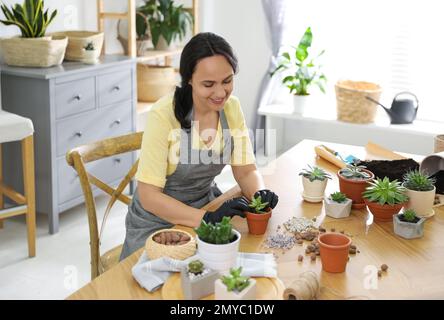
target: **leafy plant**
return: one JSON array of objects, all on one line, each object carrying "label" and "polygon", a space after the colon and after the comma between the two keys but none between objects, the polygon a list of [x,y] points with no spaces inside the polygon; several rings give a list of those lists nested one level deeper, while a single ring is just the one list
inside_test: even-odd
[{"label": "leafy plant", "polygon": [[377,178],[370,182],[369,181],[370,186],[365,189],[367,190],[363,192],[363,197],[367,199],[372,202],[376,202],[382,205],[387,204],[391,205],[398,204],[406,202],[408,198],[405,194],[406,189],[396,180],[390,181],[388,177],[384,177],[384,179]]},{"label": "leafy plant", "polygon": [[232,242],[235,236],[232,230],[232,226],[230,222],[232,220],[228,217],[226,215],[222,220],[214,225],[211,223],[207,223],[202,219],[200,226],[195,230],[200,239],[205,242],[213,244],[226,244]]},{"label": "leafy plant", "polygon": [[312,167],[308,164],[308,169],[303,169],[299,174],[310,180],[310,182],[312,182],[316,180],[323,181],[326,179],[331,179],[331,176],[326,172],[322,169],[318,167]]},{"label": "leafy plant", "polygon": [[83,48],[88,51],[92,51],[96,49],[95,48],[93,42],[90,42]]},{"label": "leafy plant", "polygon": [[267,208],[269,203],[267,202],[262,202],[262,200],[261,196],[257,196],[259,197],[253,197],[253,198],[249,205],[250,208],[254,208],[256,214],[263,214],[267,212],[262,210],[266,208]]},{"label": "leafy plant", "polygon": [[311,46],[313,37],[310,26],[306,30],[297,47],[292,47],[295,49],[294,53],[284,52],[281,56],[281,61],[275,70],[271,74],[272,77],[277,71],[289,70],[293,72],[293,73],[285,77],[281,82],[290,89],[290,93],[294,93],[296,95],[309,95],[308,89],[312,85],[317,85],[322,92],[325,93],[326,76],[320,71],[320,66],[315,66],[315,60],[321,56],[325,51],[324,49],[316,58],[309,58],[309,54],[308,50]]},{"label": "leafy plant", "polygon": [[160,36],[163,36],[169,46],[172,41],[178,38],[182,41],[187,31],[193,25],[193,16],[181,5],[176,6],[173,0],[145,0],[145,4],[137,9],[136,24],[136,32],[139,38],[143,38],[147,33],[147,29],[149,28],[154,46],[157,46]]},{"label": "leafy plant", "polygon": [[331,194],[330,195],[330,199],[335,202],[340,203],[345,202],[347,199],[346,195],[344,193],[340,192],[335,192]]},{"label": "leafy plant", "polygon": [[403,212],[405,213],[402,214],[405,221],[410,222],[414,222],[417,217],[416,213],[413,209],[409,209]]},{"label": "leafy plant", "polygon": [[368,179],[372,176],[367,172],[363,170],[367,167],[361,165],[349,164],[347,167],[340,170],[340,175],[347,179],[357,180],[358,179]]},{"label": "leafy plant", "polygon": [[232,268],[230,270],[230,274],[226,276],[222,276],[222,281],[226,286],[228,291],[235,291],[240,292],[246,288],[249,284],[250,282],[248,277],[241,276],[242,268],[243,267],[240,267],[236,269]]},{"label": "leafy plant", "polygon": [[194,274],[197,275],[202,273],[204,269],[204,264],[199,260],[192,260],[188,265],[188,270],[189,272]]},{"label": "leafy plant", "polygon": [[433,190],[436,180],[435,178],[431,178],[425,173],[421,172],[418,170],[415,170],[405,173],[403,177],[404,183],[403,185],[407,188],[411,190],[418,191],[428,191]]},{"label": "leafy plant", "polygon": [[16,25],[20,30],[23,38],[36,38],[44,36],[47,28],[56,16],[58,10],[54,10],[50,15],[48,9],[44,11],[44,0],[25,0],[22,5],[16,4],[9,9],[4,3],[0,6],[6,20],[0,20],[4,24],[8,26],[11,25]]}]

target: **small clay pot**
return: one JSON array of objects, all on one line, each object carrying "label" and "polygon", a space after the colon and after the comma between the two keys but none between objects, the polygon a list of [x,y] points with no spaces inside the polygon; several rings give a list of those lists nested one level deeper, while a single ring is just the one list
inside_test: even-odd
[{"label": "small clay pot", "polygon": [[271,217],[272,213],[272,208],[268,208],[267,213],[258,214],[245,211],[247,221],[249,230],[249,233],[255,235],[263,235],[266,231],[268,224],[268,222]]},{"label": "small clay pot", "polygon": [[344,193],[347,197],[352,200],[352,209],[361,209],[365,207],[365,203],[362,194],[365,191],[369,184],[368,183],[374,178],[374,174],[370,171],[366,169],[362,169],[371,175],[371,177],[367,179],[363,180],[354,180],[345,178],[339,173],[340,169],[337,174],[339,181],[340,192]]},{"label": "small clay pot", "polygon": [[392,205],[386,204],[382,205],[376,202],[372,202],[367,200],[368,199],[364,199],[367,206],[370,211],[373,215],[374,216],[374,220],[378,222],[389,222],[393,220],[393,215],[398,214],[405,204],[405,203],[398,204]]},{"label": "small clay pot", "polygon": [[346,266],[348,258],[349,250],[352,241],[349,237],[343,234],[339,233],[330,233],[324,233],[319,235],[317,240],[319,244],[321,261],[323,270],[327,272],[336,273],[341,273],[345,271]]}]

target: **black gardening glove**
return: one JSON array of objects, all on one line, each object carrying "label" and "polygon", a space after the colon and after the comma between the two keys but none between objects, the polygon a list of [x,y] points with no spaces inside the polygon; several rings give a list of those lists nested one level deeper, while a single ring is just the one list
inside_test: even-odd
[{"label": "black gardening glove", "polygon": [[278,195],[271,191],[266,189],[262,190],[257,191],[254,195],[254,198],[261,196],[261,199],[263,203],[266,202],[268,202],[268,207],[270,207],[273,209],[275,208],[279,200],[279,199]]},{"label": "black gardening glove", "polygon": [[253,209],[248,206],[248,200],[243,197],[234,198],[226,201],[214,212],[208,211],[204,214],[203,219],[205,222],[214,224],[221,221],[226,216],[231,218],[236,215],[245,218],[245,213],[242,211],[247,211],[252,212]]}]

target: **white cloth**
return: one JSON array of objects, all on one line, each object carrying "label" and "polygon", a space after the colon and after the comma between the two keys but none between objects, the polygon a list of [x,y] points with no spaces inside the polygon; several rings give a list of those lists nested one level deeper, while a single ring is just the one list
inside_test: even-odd
[{"label": "white cloth", "polygon": [[19,116],[15,114],[4,111],[0,109],[0,143],[15,141],[19,141],[33,134],[34,130],[32,121],[27,118]]},{"label": "white cloth", "polygon": [[[200,258],[197,254],[183,261],[165,257],[154,260],[149,260],[145,251],[144,251],[136,264],[132,269],[132,275],[142,288],[144,288],[151,293],[161,287],[171,274],[173,272],[179,272],[191,261]],[[242,266],[242,275],[250,277],[277,277],[277,267],[275,259],[272,254],[249,253],[239,253],[237,260],[237,267]]]}]

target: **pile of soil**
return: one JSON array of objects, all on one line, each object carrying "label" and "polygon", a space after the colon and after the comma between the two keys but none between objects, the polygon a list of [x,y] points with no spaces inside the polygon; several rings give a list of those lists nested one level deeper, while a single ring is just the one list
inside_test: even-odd
[{"label": "pile of soil", "polygon": [[444,194],[444,170],[440,170],[431,176],[431,177],[436,179],[435,188],[436,186],[436,193],[443,194]]},{"label": "pile of soil", "polygon": [[375,176],[381,179],[387,177],[391,180],[397,180],[401,182],[403,181],[403,176],[406,172],[414,170],[419,169],[419,164],[412,159],[403,159],[401,160],[380,160],[362,161],[358,162],[358,165],[363,165],[369,170],[374,173]]}]

